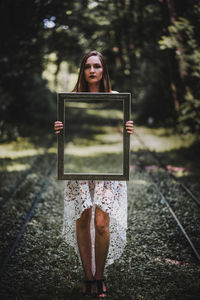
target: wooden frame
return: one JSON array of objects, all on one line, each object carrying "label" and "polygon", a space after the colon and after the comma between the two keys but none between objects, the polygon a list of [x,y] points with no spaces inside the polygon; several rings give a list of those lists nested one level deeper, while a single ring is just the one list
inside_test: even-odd
[{"label": "wooden frame", "polygon": [[[58,136],[58,165],[57,163],[58,171],[58,179],[61,180],[107,180],[105,181],[114,180],[119,180],[117,181],[125,180],[129,180],[130,151],[130,134],[126,132],[125,127],[125,123],[130,120],[131,114],[131,93],[92,93],[82,92],[80,93],[58,93],[57,102],[57,106],[58,120],[63,122],[63,129]],[[123,101],[123,122],[124,126],[123,135],[123,173],[88,173],[64,173],[64,160],[65,130],[65,101],[89,101],[94,100],[103,101],[107,100],[112,101]]]}]

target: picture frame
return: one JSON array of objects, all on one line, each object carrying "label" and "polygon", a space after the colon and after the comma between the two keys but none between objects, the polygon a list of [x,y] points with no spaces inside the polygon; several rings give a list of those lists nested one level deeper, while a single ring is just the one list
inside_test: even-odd
[{"label": "picture frame", "polygon": [[[130,120],[131,116],[131,93],[90,93],[84,92],[70,93],[62,92],[57,94],[57,119],[63,123],[63,128],[58,135],[58,155],[57,172],[57,176],[58,180],[88,180],[121,181],[128,181],[130,173],[130,134],[126,132],[125,126],[126,122]],[[96,102],[103,101],[122,101],[123,105],[123,143],[123,172],[119,173],[70,173],[65,172],[64,167],[64,157],[65,135],[65,122],[66,118],[65,113],[65,105],[67,101],[74,102],[81,101],[85,102],[96,101]]]}]

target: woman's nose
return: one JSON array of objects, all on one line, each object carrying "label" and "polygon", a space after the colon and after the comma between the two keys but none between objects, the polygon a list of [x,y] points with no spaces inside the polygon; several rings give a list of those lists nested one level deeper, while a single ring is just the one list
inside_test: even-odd
[{"label": "woman's nose", "polygon": [[94,72],[94,67],[92,66],[91,65],[90,72]]}]

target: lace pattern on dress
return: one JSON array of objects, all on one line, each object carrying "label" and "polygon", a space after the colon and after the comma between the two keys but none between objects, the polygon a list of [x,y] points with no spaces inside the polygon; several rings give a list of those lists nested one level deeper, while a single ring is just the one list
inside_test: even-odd
[{"label": "lace pattern on dress", "polygon": [[108,256],[106,262],[106,266],[111,264],[120,257],[124,249],[126,242],[127,216],[127,187],[125,181],[66,181],[64,193],[64,214],[62,235],[68,244],[74,248],[80,259],[76,236],[76,220],[80,217],[84,210],[93,207],[93,215],[91,223],[91,232],[93,247],[93,258],[94,256],[94,210],[96,206],[100,207],[103,211],[108,213],[110,217],[110,242]]}]

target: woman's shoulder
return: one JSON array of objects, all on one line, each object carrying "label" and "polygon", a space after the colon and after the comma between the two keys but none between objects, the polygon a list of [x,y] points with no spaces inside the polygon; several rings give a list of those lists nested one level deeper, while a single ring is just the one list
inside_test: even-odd
[{"label": "woman's shoulder", "polygon": [[111,93],[120,93],[117,91],[113,91],[112,89]]}]

